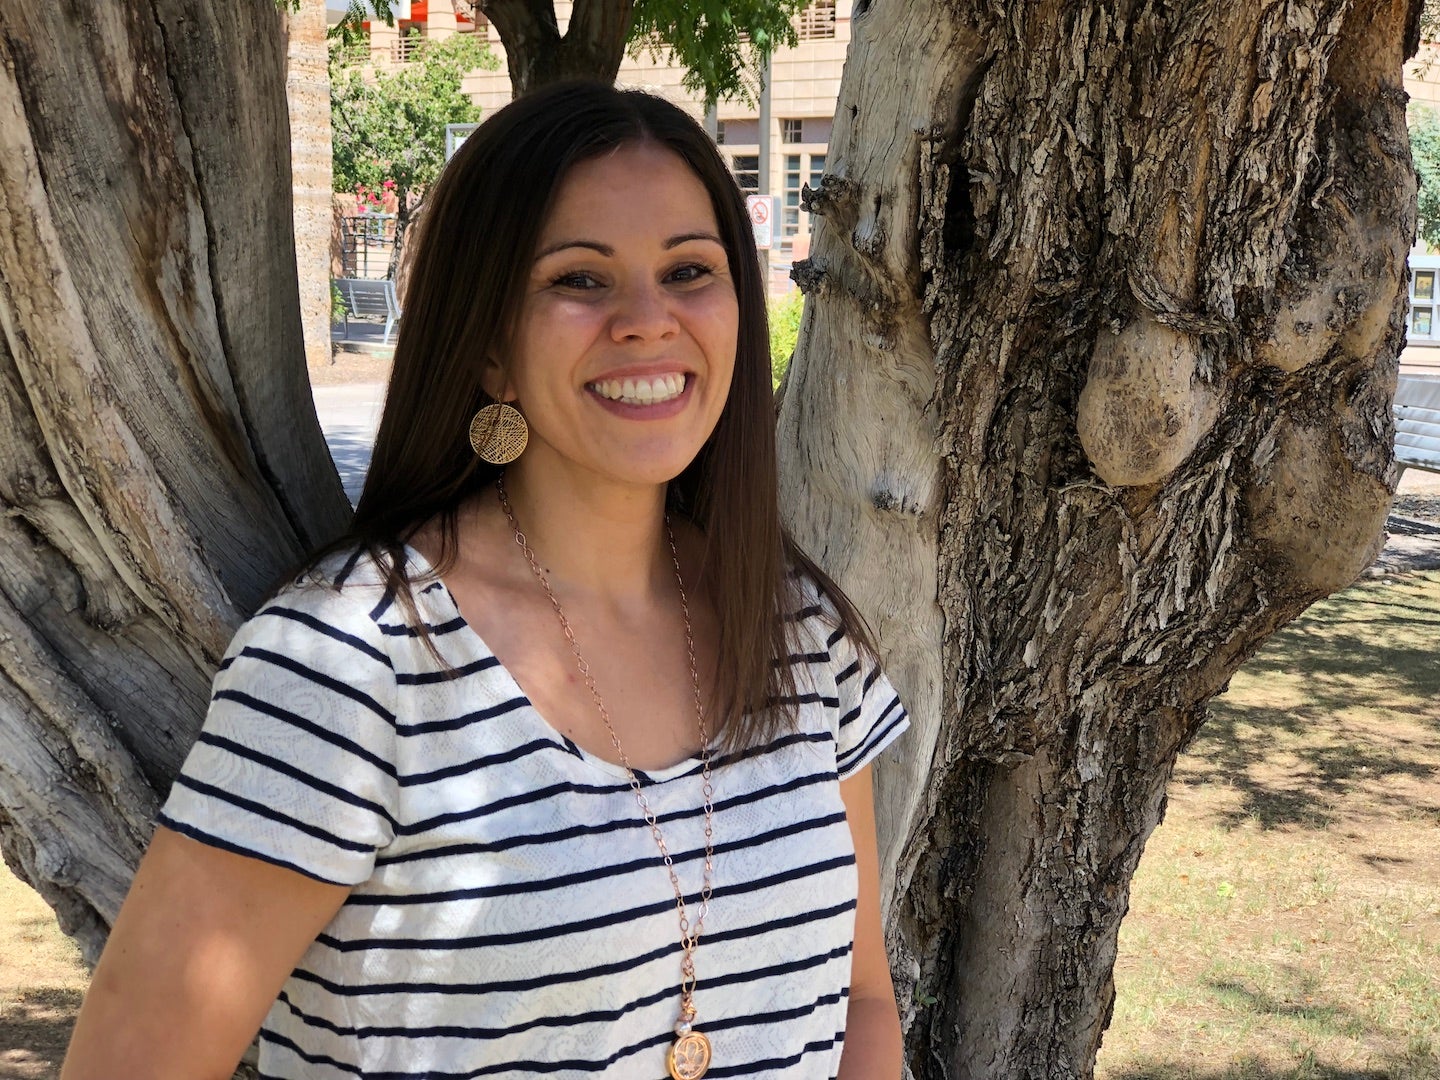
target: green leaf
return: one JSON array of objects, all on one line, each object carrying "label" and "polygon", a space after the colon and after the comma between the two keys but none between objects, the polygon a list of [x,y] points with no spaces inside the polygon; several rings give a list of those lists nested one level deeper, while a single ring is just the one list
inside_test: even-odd
[{"label": "green leaf", "polygon": [[391,68],[354,63],[354,52],[340,39],[332,41],[330,65],[334,190],[351,193],[362,187],[377,192],[389,181],[404,206],[411,195],[420,195],[438,176],[444,162],[446,124],[478,122],[481,111],[460,88],[465,75],[478,68],[495,69],[499,63],[485,44],[468,35],[456,35],[432,42],[426,41],[411,62]]},{"label": "green leaf", "polygon": [[1417,198],[1418,232],[1431,248],[1440,247],[1440,118],[1433,109],[1422,106],[1410,106],[1408,120],[1413,161],[1419,182]]},{"label": "green leaf", "polygon": [[791,20],[807,6],[806,0],[654,0],[637,0],[634,9],[629,50],[632,57],[672,63],[684,68],[683,87],[710,102],[735,98],[753,106],[757,98],[767,59],[777,47],[794,47],[799,41]]}]

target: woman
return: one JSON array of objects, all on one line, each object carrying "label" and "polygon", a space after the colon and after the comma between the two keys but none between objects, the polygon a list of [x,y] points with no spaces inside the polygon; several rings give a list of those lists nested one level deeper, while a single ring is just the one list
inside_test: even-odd
[{"label": "woman", "polygon": [[783,536],[778,515],[763,288],[742,201],[713,145],[693,121],[661,99],[587,83],[544,89],[497,112],[464,146],[433,191],[418,245],[389,395],[353,532],[239,630],[218,676],[207,724],[174,789],[90,987],[63,1076],[226,1077],[259,1028],[262,1074],[277,1077],[833,1077],[898,1077],[900,1035],[881,933],[868,763],[907,723],[841,595]]}]

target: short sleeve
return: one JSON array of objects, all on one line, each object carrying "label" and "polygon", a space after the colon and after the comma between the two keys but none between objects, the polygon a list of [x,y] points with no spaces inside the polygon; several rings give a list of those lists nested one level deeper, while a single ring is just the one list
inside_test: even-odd
[{"label": "short sleeve", "polygon": [[283,592],[239,629],[215,678],[207,718],[158,819],[163,826],[211,845],[279,865],[329,883],[354,885],[370,876],[377,851],[393,840],[398,786],[395,759],[396,677],[380,630],[363,598],[323,584],[307,584]]},{"label": "short sleeve", "polygon": [[835,681],[837,706],[833,714],[837,772],[842,781],[869,763],[904,732],[909,725],[908,716],[896,692],[883,672],[877,658],[858,648],[840,624],[838,613],[826,599],[816,596],[817,602],[807,610],[815,636],[824,642],[826,656]]}]

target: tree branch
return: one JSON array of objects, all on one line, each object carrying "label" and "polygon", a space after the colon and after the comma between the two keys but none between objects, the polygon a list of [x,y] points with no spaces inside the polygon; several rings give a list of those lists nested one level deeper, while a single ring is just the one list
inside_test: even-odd
[{"label": "tree branch", "polygon": [[[633,0],[576,0],[563,42],[564,53],[584,64],[584,57],[592,57],[603,63],[613,56],[616,72],[629,34],[633,19],[634,5]],[[562,61],[562,66],[569,70],[577,69],[577,63]]]},{"label": "tree branch", "polygon": [[538,84],[537,73],[560,48],[561,40],[552,0],[482,0],[478,7],[495,27],[505,48],[513,96],[519,96]]}]

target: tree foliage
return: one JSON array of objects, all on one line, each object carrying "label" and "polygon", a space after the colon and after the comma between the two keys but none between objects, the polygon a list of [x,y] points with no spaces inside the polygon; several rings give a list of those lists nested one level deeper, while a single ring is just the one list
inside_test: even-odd
[{"label": "tree foliage", "polygon": [[[766,60],[778,48],[796,46],[798,38],[792,21],[810,0],[636,0],[630,13],[628,51],[632,57],[669,61],[684,69],[683,86],[708,102],[737,98],[751,104],[762,81]],[[350,0],[348,11],[330,33],[349,44],[363,37],[362,22],[374,17],[394,25],[393,0]],[[617,0],[578,0],[572,9],[571,25],[581,21],[576,14],[587,4],[616,4]],[[484,14],[489,6],[484,0],[461,0],[474,14]],[[557,26],[553,5],[542,13],[551,27]]]},{"label": "tree foliage", "polygon": [[1417,197],[1417,232],[1431,248],[1440,248],[1440,118],[1434,110],[1421,106],[1411,106],[1408,117],[1412,155],[1419,183]]},{"label": "tree foliage", "polygon": [[460,88],[464,75],[475,68],[495,69],[498,63],[485,44],[468,35],[456,35],[440,41],[427,42],[414,61],[391,70],[369,70],[347,62],[347,51],[332,45],[330,69],[334,183],[336,191],[354,191],[358,185],[377,190],[388,180],[392,181],[404,205],[403,193],[420,193],[436,179],[444,162],[446,124],[478,122],[480,110]]},{"label": "tree foliage", "polygon": [[762,84],[766,60],[779,47],[794,47],[798,42],[792,19],[807,5],[808,0],[640,0],[635,4],[629,51],[633,58],[667,59],[684,68],[683,87],[709,102],[737,98],[752,104],[755,90]]},{"label": "tree foliage", "polygon": [[446,125],[477,122],[481,111],[461,88],[464,75],[477,68],[493,69],[499,64],[486,45],[470,35],[458,35],[424,44],[413,61],[388,71],[348,62],[351,54],[343,39],[332,40],[330,66],[334,189],[345,192],[393,190],[398,201],[396,246],[397,256],[413,209],[413,203],[438,176],[445,159]]}]

